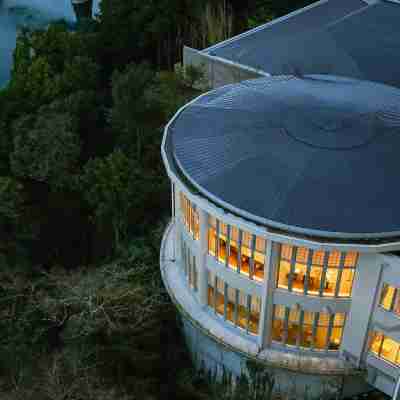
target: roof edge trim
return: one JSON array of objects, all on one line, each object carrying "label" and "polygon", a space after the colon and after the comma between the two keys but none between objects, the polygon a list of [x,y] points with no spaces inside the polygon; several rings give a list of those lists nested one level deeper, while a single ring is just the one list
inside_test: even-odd
[{"label": "roof edge trim", "polygon": [[[326,3],[332,0],[320,0],[309,5],[293,11],[287,14],[267,22],[266,23],[237,35],[223,41],[215,44],[201,51],[205,53],[209,53],[214,50],[225,46],[239,39],[243,38],[277,23],[278,23],[295,16],[301,13],[318,6]],[[390,1],[397,1],[395,0],[387,0]]]},{"label": "roof edge trim", "polygon": [[[327,231],[311,229],[288,225],[278,222],[257,216],[253,214],[238,208],[210,193],[190,177],[176,158],[174,154],[172,154],[174,160],[179,168],[180,171],[189,182],[206,198],[228,211],[254,223],[263,225],[269,228],[273,228],[281,230],[291,234],[297,234],[316,237],[323,239],[337,239],[362,240],[368,239],[372,240],[381,239],[395,239],[394,243],[399,244],[398,237],[400,237],[400,231],[371,233],[351,233]],[[215,88],[196,97],[179,109],[170,120],[164,129],[164,133],[161,146],[162,159],[168,170],[168,175],[173,174],[175,179],[182,180],[171,171],[165,148],[167,137],[169,133],[169,129],[172,124],[186,108],[190,106],[197,101],[213,92],[219,89]]]}]

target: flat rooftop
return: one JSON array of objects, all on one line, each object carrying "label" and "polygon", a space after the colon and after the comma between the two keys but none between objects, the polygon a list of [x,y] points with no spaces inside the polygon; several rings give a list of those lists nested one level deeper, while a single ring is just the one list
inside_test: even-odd
[{"label": "flat rooftop", "polygon": [[204,50],[203,53],[227,60],[275,75],[288,74],[329,74],[379,82],[400,87],[400,2],[379,0],[323,0],[295,12]]}]

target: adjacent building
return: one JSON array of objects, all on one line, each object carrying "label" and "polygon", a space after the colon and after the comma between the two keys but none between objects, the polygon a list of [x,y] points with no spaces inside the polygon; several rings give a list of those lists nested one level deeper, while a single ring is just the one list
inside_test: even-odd
[{"label": "adjacent building", "polygon": [[[186,340],[198,368],[239,376],[247,371],[248,359],[263,365],[275,379],[274,391],[318,398],[333,396],[343,397],[375,387],[392,396],[397,396],[400,368],[400,256],[400,211],[399,158],[395,149],[400,147],[400,89],[394,87],[400,78],[384,69],[381,79],[375,79],[375,70],[357,60],[352,63],[363,66],[357,70],[323,69],[322,55],[315,48],[318,63],[304,74],[293,71],[285,75],[279,69],[267,72],[267,62],[259,68],[230,61],[228,47],[236,48],[236,55],[257,54],[257,42],[250,39],[275,28],[277,41],[290,48],[288,38],[297,29],[307,36],[304,18],[309,18],[308,30],[316,30],[319,17],[325,30],[374,8],[380,14],[389,9],[388,24],[395,11],[400,18],[400,3],[381,1],[352,1],[331,0],[319,2],[280,20],[285,27],[273,22],[203,53],[199,57],[210,59],[209,53],[224,49],[222,66],[235,69],[234,75],[219,71],[219,85],[208,75],[214,88],[183,107],[166,126],[162,147],[163,158],[172,186],[172,220],[164,235],[160,261],[164,283],[181,316]],[[400,42],[388,40],[388,47],[398,46],[394,59],[399,67]],[[335,21],[325,21],[327,6],[336,11]],[[267,53],[277,66],[284,55],[282,48],[279,54]],[[205,68],[210,74],[215,66],[213,60]],[[362,9],[348,10],[361,3]],[[370,44],[359,43],[360,48]]]}]

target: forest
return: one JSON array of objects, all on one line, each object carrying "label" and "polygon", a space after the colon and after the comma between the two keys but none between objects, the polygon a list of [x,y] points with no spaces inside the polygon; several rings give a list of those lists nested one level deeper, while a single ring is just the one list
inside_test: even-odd
[{"label": "forest", "polygon": [[81,22],[74,30],[61,21],[40,30],[22,31],[18,37],[10,82],[0,92],[0,399],[60,400],[165,399],[233,399],[262,398],[247,381],[234,393],[194,371],[181,336],[176,313],[161,283],[159,268],[160,238],[170,216],[170,189],[161,160],[160,147],[164,125],[179,107],[200,93],[196,85],[202,74],[194,69],[183,71],[180,65],[183,44],[200,49],[313,2],[309,0],[256,0],[249,2],[234,0],[102,0],[99,14],[93,20]]}]

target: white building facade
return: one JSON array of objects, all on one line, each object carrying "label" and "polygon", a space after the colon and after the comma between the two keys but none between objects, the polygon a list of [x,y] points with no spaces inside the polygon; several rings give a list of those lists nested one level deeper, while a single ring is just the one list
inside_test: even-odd
[{"label": "white building facade", "polygon": [[390,395],[394,395],[400,375],[400,258],[392,254],[400,249],[400,242],[394,238],[353,240],[337,236],[332,238],[307,235],[280,230],[253,221],[229,210],[199,192],[182,173],[168,144],[171,126],[190,103],[177,113],[165,130],[162,152],[172,189],[172,220],[164,235],[160,260],[164,283],[182,318],[185,336],[197,367],[221,374],[223,370],[237,377],[246,372],[246,361],[251,360],[259,362],[270,371],[276,382],[273,390],[318,398],[333,396],[341,397],[369,390],[372,386]]}]

